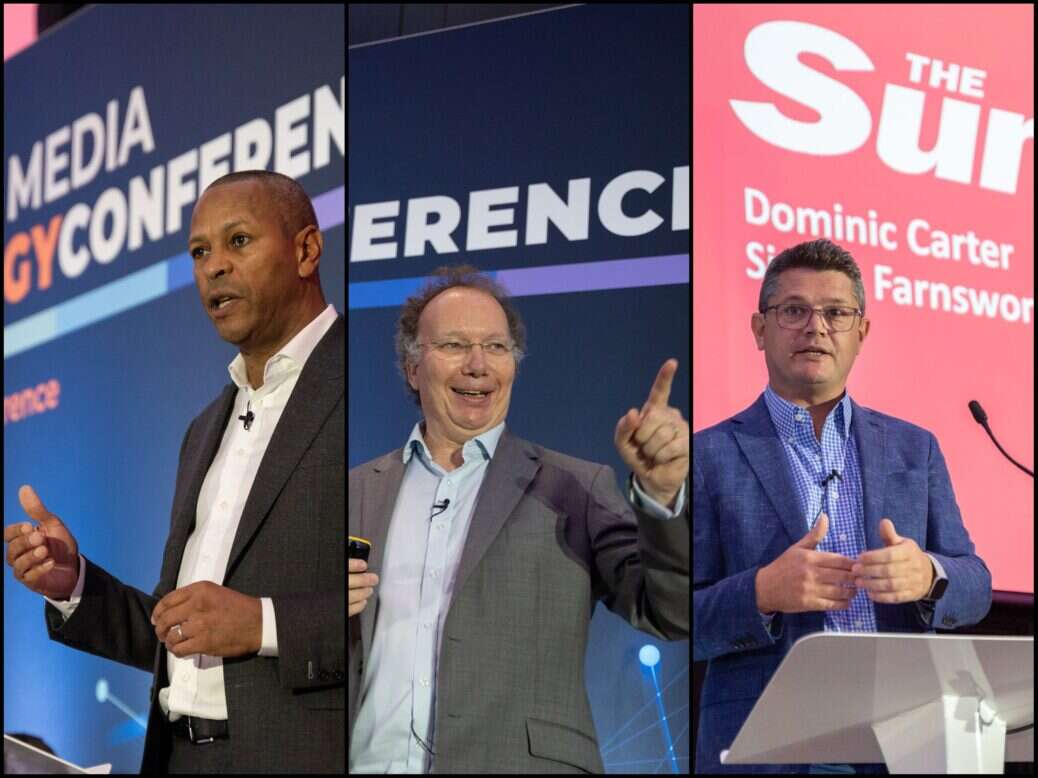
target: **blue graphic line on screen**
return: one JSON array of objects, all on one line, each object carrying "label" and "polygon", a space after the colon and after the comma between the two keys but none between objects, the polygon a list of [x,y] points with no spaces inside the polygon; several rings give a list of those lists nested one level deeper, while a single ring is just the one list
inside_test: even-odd
[{"label": "blue graphic line on screen", "polygon": [[4,328],[4,358],[30,349],[40,344],[57,337],[58,330],[57,321],[57,308],[53,307],[39,312]]},{"label": "blue graphic line on screen", "polygon": [[[502,283],[514,297],[547,294],[581,292],[689,283],[689,254],[660,256],[501,270],[486,273]],[[428,280],[422,276],[402,279],[350,283],[348,291],[348,305],[350,310],[398,306]]]},{"label": "blue graphic line on screen", "polygon": [[176,291],[186,286],[190,286],[194,285],[193,267],[193,261],[187,252],[172,258],[167,261],[167,289],[169,293]]},{"label": "blue graphic line on screen", "polygon": [[[192,260],[186,251],[20,320],[4,327],[4,360],[85,327],[194,284]],[[344,221],[345,187],[340,186],[312,199],[319,226],[322,231],[341,225]]]},{"label": "blue graphic line on screen", "polygon": [[95,694],[96,698],[99,703],[110,702],[140,726],[142,730],[146,730],[147,724],[147,720],[143,715],[135,713],[132,709],[110,692],[109,684],[105,678],[99,678],[95,686]]},{"label": "blue graphic line on screen", "polygon": [[[389,280],[383,281],[350,283],[348,289],[348,306],[350,310],[393,306],[399,305],[403,300],[417,292],[426,281],[425,277],[412,277],[410,278]],[[492,277],[495,273],[486,273]]]},{"label": "blue graphic line on screen", "polygon": [[4,328],[4,359],[9,358],[101,320],[105,319],[168,293],[167,260],[155,264],[21,320]]},{"label": "blue graphic line on screen", "polygon": [[146,728],[142,728],[141,724],[135,719],[127,719],[112,727],[108,730],[107,737],[108,744],[112,746],[119,746],[132,741],[142,739],[146,733]]},{"label": "blue graphic line on screen", "polygon": [[[627,722],[611,735],[601,741],[600,748],[606,763],[607,772],[622,772],[656,773],[665,771],[669,761],[671,773],[682,773],[678,761],[689,762],[689,755],[675,753],[675,741],[670,730],[670,716],[665,709],[664,692],[687,674],[687,668],[667,683],[666,688],[661,688],[657,671],[661,664],[661,653],[656,645],[646,644],[639,649],[637,656],[644,677],[652,681],[652,702],[647,702],[634,713]],[[663,746],[663,755],[649,760],[610,759],[610,755],[620,751],[629,752],[633,741],[641,737],[654,737],[657,726],[662,734]],[[639,721],[633,734],[628,734],[624,731],[636,722],[642,714],[653,707],[658,711],[657,724],[644,726]],[[682,740],[690,725],[686,720],[684,728],[679,731],[678,740]],[[688,713],[688,704],[677,707],[675,713]]]},{"label": "blue graphic line on screen", "polygon": [[671,772],[677,775],[680,771],[674,751],[674,742],[670,730],[668,716],[663,702],[662,695],[656,670],[658,665],[654,664],[649,667],[656,693],[655,696],[660,718],[660,724],[666,748],[666,758],[669,758],[671,765]]},{"label": "blue graphic line on screen", "polygon": [[319,227],[322,231],[339,225],[344,222],[345,206],[345,186],[339,186],[325,193],[312,198],[312,202]]}]

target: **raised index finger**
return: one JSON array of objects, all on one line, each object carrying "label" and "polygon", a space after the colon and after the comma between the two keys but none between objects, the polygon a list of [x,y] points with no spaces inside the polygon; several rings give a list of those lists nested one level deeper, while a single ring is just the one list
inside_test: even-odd
[{"label": "raised index finger", "polygon": [[671,358],[664,362],[659,371],[653,384],[648,398],[642,409],[643,413],[653,407],[664,407],[668,406],[673,379],[678,367],[678,360]]}]

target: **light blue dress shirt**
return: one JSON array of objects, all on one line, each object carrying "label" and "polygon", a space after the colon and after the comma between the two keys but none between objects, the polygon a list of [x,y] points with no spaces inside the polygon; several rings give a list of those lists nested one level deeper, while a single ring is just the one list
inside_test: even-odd
[{"label": "light blue dress shirt", "polygon": [[[463,465],[449,472],[434,462],[421,434],[421,423],[416,424],[403,450],[404,474],[390,524],[376,592],[378,609],[369,658],[364,667],[359,710],[350,742],[349,773],[428,773],[433,765],[436,676],[442,632],[479,490],[505,428],[504,422],[465,443],[462,450]],[[650,516],[663,520],[680,516],[687,491],[683,485],[673,510],[669,510],[643,493],[635,478],[633,494]]]},{"label": "light blue dress shirt", "polygon": [[[864,515],[861,473],[854,437],[850,434],[853,408],[847,392],[828,414],[822,426],[821,441],[816,437],[810,413],[776,394],[769,385],[764,392],[765,403],[784,449],[793,477],[793,481],[804,520],[804,535],[810,530],[822,510],[829,516],[829,529],[817,549],[855,559],[867,550],[864,529]],[[847,610],[825,611],[824,631],[855,632],[877,632],[874,604],[865,589],[859,589]],[[820,483],[835,470],[840,476],[824,487]],[[944,577],[943,569],[934,557],[928,554],[934,565],[937,576]],[[773,615],[761,615],[767,626],[774,619]]]}]

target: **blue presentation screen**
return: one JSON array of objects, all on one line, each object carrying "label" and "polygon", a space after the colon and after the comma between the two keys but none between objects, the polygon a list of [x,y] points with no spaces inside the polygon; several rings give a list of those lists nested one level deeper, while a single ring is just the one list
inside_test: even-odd
[{"label": "blue presentation screen", "polygon": [[[206,184],[232,170],[262,168],[293,176],[311,196],[325,240],[320,272],[326,300],[345,312],[345,22],[343,5],[97,5],[89,7],[4,64],[4,524],[24,520],[16,492],[21,484],[32,484],[47,507],[66,523],[84,555],[129,585],[151,594],[157,582],[166,537],[180,445],[188,425],[230,380],[226,367],[238,352],[219,338],[199,299],[186,246],[193,204]],[[114,772],[136,772],[140,765],[151,675],[49,641],[42,598],[21,586],[4,566],[4,729],[41,736],[60,756],[81,765],[112,761]]]},{"label": "blue presentation screen", "polygon": [[[492,275],[510,290],[529,331],[529,353],[519,367],[507,424],[515,434],[564,453],[613,466],[619,483],[628,475],[611,441],[618,420],[631,406],[640,408],[661,365],[670,356],[680,361],[670,401],[688,418],[689,338],[689,12],[687,6],[586,6],[572,7],[349,49],[349,452],[350,467],[402,446],[420,415],[396,369],[393,336],[400,305],[437,266],[471,263]],[[589,689],[606,766],[614,772],[671,772],[669,746],[673,735],[676,767],[688,770],[688,644],[656,642],[600,607],[592,624],[592,651],[587,663]],[[659,647],[662,661],[651,667],[638,660],[640,650]],[[673,714],[668,735],[660,710]]]}]

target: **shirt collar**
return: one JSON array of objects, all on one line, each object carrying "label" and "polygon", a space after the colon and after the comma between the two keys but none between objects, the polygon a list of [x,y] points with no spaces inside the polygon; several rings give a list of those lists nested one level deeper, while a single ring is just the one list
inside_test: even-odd
[{"label": "shirt collar", "polygon": [[[301,371],[316,345],[332,326],[337,318],[337,312],[331,303],[326,308],[277,352],[269,358],[264,368],[264,388],[272,378],[276,384],[278,377],[284,378],[294,370]],[[243,356],[239,353],[227,367],[233,383],[241,389],[251,389]]]},{"label": "shirt collar", "polygon": [[[772,390],[769,383],[764,392],[765,400],[769,413],[776,428],[783,437],[788,436],[795,428],[795,424],[798,419],[807,413],[806,409],[796,405],[781,397]],[[845,439],[849,434],[852,412],[851,400],[845,389],[842,399],[833,408],[828,415],[826,421],[832,419],[838,433]]]},{"label": "shirt collar", "polygon": [[[488,460],[492,459],[505,427],[505,422],[503,421],[496,426],[469,440],[463,445],[462,452],[463,459],[466,463],[478,458]],[[417,422],[403,449],[402,456],[403,461],[406,465],[410,461],[416,449],[426,461],[431,462],[432,458],[421,432],[421,422]]]}]

